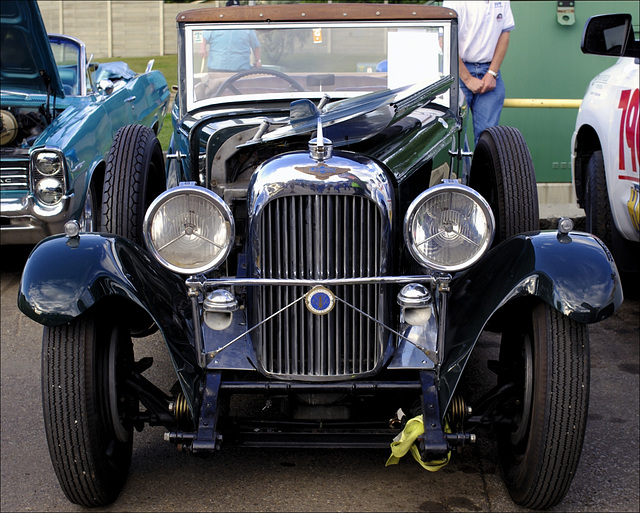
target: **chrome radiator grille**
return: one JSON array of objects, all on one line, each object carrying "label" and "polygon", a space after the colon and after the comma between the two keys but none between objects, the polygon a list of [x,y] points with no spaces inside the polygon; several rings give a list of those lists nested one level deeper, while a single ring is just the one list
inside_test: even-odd
[{"label": "chrome radiator grille", "polygon": [[1,190],[29,190],[28,173],[28,169],[29,163],[28,159],[24,160],[3,159],[0,160],[0,186]]},{"label": "chrome radiator grille", "polygon": [[[382,321],[383,292],[380,285],[351,285],[330,287],[337,299],[332,311],[324,315],[315,315],[308,311],[303,300],[290,307],[285,308],[306,293],[310,287],[265,287],[254,291],[252,325],[279,311],[285,309],[257,329],[257,349],[264,371],[275,375],[309,377],[334,377],[358,375],[374,370],[383,353],[383,333],[378,324],[360,312]],[[382,217],[375,203],[364,197],[325,195],[281,197],[267,204],[259,221],[259,260],[256,273],[265,278],[325,279],[362,277],[380,275],[384,257],[382,245]]]}]

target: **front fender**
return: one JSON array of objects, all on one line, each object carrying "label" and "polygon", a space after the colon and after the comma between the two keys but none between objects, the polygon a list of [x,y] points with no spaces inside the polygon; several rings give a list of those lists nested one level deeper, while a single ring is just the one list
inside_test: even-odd
[{"label": "front fender", "polygon": [[166,342],[185,395],[192,405],[200,373],[195,351],[193,326],[185,319],[191,319],[191,310],[184,281],[161,266],[137,245],[124,238],[108,234],[87,233],[75,238],[56,236],[44,240],[37,245],[27,260],[21,279],[18,295],[18,307],[26,315],[38,323],[52,327],[67,323],[89,311],[116,319],[134,320],[141,315],[148,315],[158,326]]},{"label": "front fender", "polygon": [[445,355],[440,394],[442,404],[447,405],[474,346],[486,324],[499,309],[516,298],[527,296],[536,297],[562,313],[580,323],[592,323],[601,321],[614,313],[623,301],[623,294],[618,272],[611,254],[603,243],[590,234],[575,232],[565,235],[550,231],[517,235],[505,241],[492,250],[474,267],[455,276],[451,284],[445,340]]},{"label": "front fender", "polygon": [[166,305],[186,303],[186,288],[183,281],[151,259],[141,248],[124,238],[112,235],[91,233],[75,238],[68,238],[61,235],[48,238],[36,246],[27,261],[22,276],[18,296],[18,305],[22,312],[37,322],[47,326],[57,326],[72,320],[107,298],[126,300],[125,304],[132,302],[147,312],[160,326],[168,322],[175,322],[170,315],[167,319]]}]

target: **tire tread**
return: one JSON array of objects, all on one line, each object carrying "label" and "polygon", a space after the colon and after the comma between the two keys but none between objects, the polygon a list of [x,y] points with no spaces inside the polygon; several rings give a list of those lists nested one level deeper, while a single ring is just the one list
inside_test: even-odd
[{"label": "tire tread", "polygon": [[[142,223],[147,204],[151,200],[147,196],[148,182],[158,178],[148,176],[150,163],[158,159],[158,153],[162,157],[161,148],[154,133],[150,128],[140,125],[128,125],[118,130],[107,159],[102,198],[101,220],[102,230],[123,236],[136,242],[142,242]],[[160,160],[159,166],[162,167],[162,160]]]},{"label": "tire tread", "polygon": [[128,464],[119,473],[105,467],[97,428],[96,409],[93,398],[94,385],[90,380],[94,346],[83,342],[92,336],[95,328],[91,319],[52,328],[45,327],[43,335],[42,378],[43,409],[46,435],[53,467],[63,491],[71,502],[82,506],[93,507],[109,504],[116,498],[125,482],[128,472]]},{"label": "tire tread", "polygon": [[[506,126],[495,126],[487,129],[481,134],[472,165],[470,185],[481,193],[492,205],[497,225],[495,244],[503,241],[510,237],[523,232],[535,231],[539,229],[539,207],[535,171],[529,150],[521,133],[517,128]],[[495,189],[491,191],[491,183]]]},{"label": "tire tread", "polygon": [[586,326],[572,321],[555,310],[549,309],[549,328],[552,341],[565,340],[569,347],[562,347],[558,344],[552,344],[550,349],[549,404],[548,413],[545,417],[547,439],[543,446],[544,451],[541,457],[540,492],[534,491],[530,507],[537,509],[546,509],[559,503],[565,496],[573,479],[581,454],[588,411],[589,379],[589,366],[588,345],[583,342],[588,338]]},{"label": "tire tread", "polygon": [[[542,302],[533,309],[534,357],[534,396],[528,438],[525,451],[520,458],[515,458],[512,452],[513,448],[508,441],[509,433],[503,433],[499,441],[501,448],[505,481],[514,502],[521,506],[533,509],[548,509],[560,503],[564,498],[575,475],[582,449],[588,411],[590,368],[588,331],[586,325],[578,323]],[[502,343],[509,343],[510,338]]]}]

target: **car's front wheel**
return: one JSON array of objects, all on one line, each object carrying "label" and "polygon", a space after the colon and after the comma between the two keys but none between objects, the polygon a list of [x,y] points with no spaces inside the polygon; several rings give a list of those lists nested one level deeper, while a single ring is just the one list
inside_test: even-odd
[{"label": "car's front wheel", "polygon": [[99,217],[99,213],[98,200],[94,181],[92,179],[87,190],[85,201],[79,222],[81,230],[85,232],[93,232],[98,229]]},{"label": "car's front wheel", "polygon": [[60,327],[45,327],[43,336],[42,387],[44,418],[49,450],[54,469],[64,493],[71,502],[85,506],[101,506],[113,502],[119,494],[127,478],[132,454],[133,428],[132,418],[138,411],[138,401],[126,386],[127,374],[134,362],[132,343],[128,331],[125,327],[95,320],[91,318],[81,318]]},{"label": "car's front wheel", "polygon": [[635,295],[637,288],[634,278],[640,270],[639,260],[640,247],[638,243],[625,239],[618,230],[614,221],[606,179],[605,165],[602,151],[595,151],[589,159],[586,172],[585,195],[585,210],[586,230],[601,239],[612,253],[618,268],[622,274],[622,281],[629,285],[628,292]]},{"label": "car's front wheel", "polygon": [[611,249],[613,241],[612,234],[613,225],[611,209],[609,203],[609,199],[605,177],[604,163],[602,151],[595,151],[588,161],[585,194],[586,206],[585,210],[586,216],[586,227],[587,231],[597,236]]},{"label": "car's front wheel", "polygon": [[535,509],[547,509],[559,503],[564,497],[575,474],[582,448],[587,418],[590,373],[588,332],[586,325],[578,323],[545,304],[540,303],[516,319],[509,330],[504,332],[501,345],[499,383],[511,385],[511,393],[503,405],[503,418],[511,421],[500,425],[498,440],[505,482],[514,502],[522,506]]}]

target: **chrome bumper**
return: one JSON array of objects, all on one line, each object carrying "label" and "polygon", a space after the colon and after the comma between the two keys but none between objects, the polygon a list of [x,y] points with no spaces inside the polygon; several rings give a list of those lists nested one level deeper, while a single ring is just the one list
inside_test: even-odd
[{"label": "chrome bumper", "polygon": [[73,195],[64,197],[57,207],[48,211],[36,205],[31,196],[24,196],[20,198],[1,198],[0,203],[0,244],[4,245],[13,244],[35,244],[48,236],[64,232],[64,225],[71,217],[71,199]]}]

